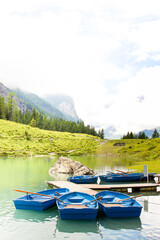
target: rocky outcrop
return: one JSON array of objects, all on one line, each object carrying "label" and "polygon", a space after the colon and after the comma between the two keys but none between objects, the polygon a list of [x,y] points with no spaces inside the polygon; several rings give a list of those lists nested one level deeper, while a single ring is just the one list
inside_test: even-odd
[{"label": "rocky outcrop", "polygon": [[65,157],[60,157],[58,161],[49,169],[49,173],[52,177],[54,173],[72,174],[75,176],[84,175],[90,175],[94,174],[94,171],[89,168],[81,163],[77,161],[75,161],[69,158]]},{"label": "rocky outcrop", "polygon": [[5,86],[1,83],[0,84],[0,96],[3,97],[5,102],[8,102],[8,98],[12,98],[12,100],[16,103],[16,107],[17,106],[19,110],[21,110],[22,113],[25,113],[26,109],[28,108],[26,104],[25,105],[24,101],[17,97],[15,93],[13,93],[15,92],[11,90]]},{"label": "rocky outcrop", "polygon": [[69,96],[60,94],[57,94],[53,95],[49,95],[45,97],[46,100],[54,107],[55,107],[64,114],[67,119],[72,121],[76,121],[76,122],[80,120],[76,112],[73,99]]},{"label": "rocky outcrop", "polygon": [[114,143],[113,146],[125,146],[125,143]]}]

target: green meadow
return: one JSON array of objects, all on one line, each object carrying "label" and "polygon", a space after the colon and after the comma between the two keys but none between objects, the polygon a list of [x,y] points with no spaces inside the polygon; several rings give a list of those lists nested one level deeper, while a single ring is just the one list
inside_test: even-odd
[{"label": "green meadow", "polygon": [[[64,132],[59,132],[53,131],[43,130],[26,125],[4,120],[0,120],[0,156],[17,157],[33,156],[56,155],[67,156],[98,155],[108,157],[108,159],[120,159],[122,166],[127,166],[127,168],[135,169],[135,171],[143,171],[143,166],[147,164],[149,168],[149,172],[155,172],[160,173],[160,138],[154,139],[147,139],[143,140],[139,139],[107,140],[101,140],[100,138],[85,134],[79,134]],[[125,146],[112,146],[116,143],[121,143],[125,143]]]},{"label": "green meadow", "polygon": [[58,132],[43,130],[26,125],[4,120],[0,120],[0,156],[6,156],[13,157],[18,156],[55,155],[82,155],[93,154],[100,142],[100,138],[85,134],[74,134],[66,132]]},{"label": "green meadow", "polygon": [[[143,139],[145,140],[139,139],[131,139],[111,140],[107,141],[102,145],[99,146],[97,150],[97,154],[100,154],[108,156],[119,157],[120,160],[121,158],[122,165],[126,165],[129,169],[135,169],[135,171],[138,171],[143,172],[144,168],[144,165],[148,165],[149,172],[155,172],[160,173],[160,138],[156,138],[158,139]],[[113,146],[114,143],[125,143],[125,146]]]}]

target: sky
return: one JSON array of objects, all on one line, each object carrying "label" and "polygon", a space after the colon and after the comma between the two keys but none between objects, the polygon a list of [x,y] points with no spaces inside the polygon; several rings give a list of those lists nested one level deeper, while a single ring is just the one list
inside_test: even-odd
[{"label": "sky", "polygon": [[159,108],[160,98],[160,16],[159,12],[160,6],[160,0],[154,0],[77,0],[6,0],[0,2],[0,82],[9,87],[17,87],[45,98],[46,94],[67,94],[73,98],[76,110],[79,117],[84,120],[85,124],[89,124],[97,129],[101,128],[107,129],[108,133],[114,136],[126,134],[129,131],[136,133],[144,129],[150,129],[160,126],[160,112]]}]

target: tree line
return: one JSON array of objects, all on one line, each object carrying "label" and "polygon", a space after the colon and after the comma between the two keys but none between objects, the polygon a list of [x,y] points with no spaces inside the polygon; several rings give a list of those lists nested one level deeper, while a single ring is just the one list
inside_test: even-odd
[{"label": "tree line", "polygon": [[[123,135],[122,139],[148,139],[148,136],[144,133],[146,132],[140,132],[139,134],[135,134],[131,132],[129,132],[125,135]],[[157,130],[158,129],[155,129],[151,137],[152,138],[159,138],[160,136],[160,135]]]},{"label": "tree line", "polygon": [[38,127],[38,128],[47,130],[64,132],[79,133],[83,133],[90,134],[94,136],[97,136],[103,139],[104,139],[104,131],[103,129],[98,131],[98,133],[93,127],[89,125],[85,126],[84,122],[80,121],[76,122],[67,120],[60,118],[54,118],[48,117],[45,113],[44,115],[40,112],[39,112],[34,108],[31,112],[28,108],[23,114],[22,112],[17,106],[16,102],[14,100],[14,94],[10,94],[8,97],[6,103],[4,99],[4,98],[0,96],[0,119],[3,119],[32,126],[33,127]]}]

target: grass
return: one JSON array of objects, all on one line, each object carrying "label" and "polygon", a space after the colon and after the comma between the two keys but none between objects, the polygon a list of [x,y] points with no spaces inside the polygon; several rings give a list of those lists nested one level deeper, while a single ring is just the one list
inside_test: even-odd
[{"label": "grass", "polygon": [[[144,165],[148,165],[149,172],[155,172],[160,173],[160,138],[156,138],[158,139],[143,139],[145,140],[139,139],[131,139],[133,140],[128,139],[118,140],[113,140],[105,141],[104,144],[100,145],[98,148],[96,153],[99,154],[109,156],[116,156],[120,158],[122,163],[123,164],[128,166],[128,168],[135,169],[135,171],[138,171],[143,172],[143,169]],[[114,143],[123,143],[121,142],[125,143],[125,146],[113,146]]]},{"label": "grass", "polygon": [[[135,171],[143,171],[143,166],[148,164],[149,172],[155,172],[160,173],[160,138],[156,139],[151,139],[141,140],[137,139],[129,140],[101,140],[100,138],[85,134],[81,134],[64,132],[56,132],[44,130],[13,122],[4,120],[0,120],[0,156],[19,157],[23,156],[58,155],[65,156],[96,155],[100,155],[113,160],[119,159],[121,166],[126,166],[129,168],[135,169]],[[114,143],[121,143],[125,143],[125,146],[113,146]]]},{"label": "grass", "polygon": [[0,156],[19,156],[52,155],[56,154],[59,155],[84,155],[91,154],[95,153],[97,146],[99,145],[100,139],[96,137],[90,135],[84,134],[77,134],[65,132],[56,132],[44,130],[13,122],[4,120],[0,120]]}]

